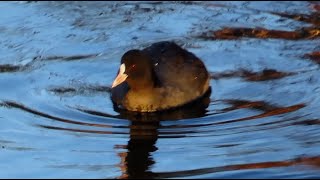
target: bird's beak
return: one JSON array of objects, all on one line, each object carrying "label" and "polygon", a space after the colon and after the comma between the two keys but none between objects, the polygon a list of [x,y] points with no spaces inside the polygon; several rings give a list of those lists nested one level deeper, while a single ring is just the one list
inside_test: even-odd
[{"label": "bird's beak", "polygon": [[125,81],[128,76],[128,75],[124,73],[125,71],[125,64],[121,64],[119,72],[112,85],[112,89],[113,88]]}]

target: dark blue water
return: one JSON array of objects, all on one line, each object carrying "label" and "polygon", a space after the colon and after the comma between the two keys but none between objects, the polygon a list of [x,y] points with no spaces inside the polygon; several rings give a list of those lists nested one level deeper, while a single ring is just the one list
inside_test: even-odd
[{"label": "dark blue water", "polygon": [[[149,2],[2,2],[0,6],[0,89],[0,178],[313,178],[320,177],[320,111],[320,79],[319,15],[320,5],[313,2]],[[162,113],[140,114],[115,111],[109,96],[110,86],[118,70],[120,58],[125,51],[135,48],[142,48],[161,40],[173,40],[202,59],[210,72],[212,92],[204,99],[188,107]]]}]

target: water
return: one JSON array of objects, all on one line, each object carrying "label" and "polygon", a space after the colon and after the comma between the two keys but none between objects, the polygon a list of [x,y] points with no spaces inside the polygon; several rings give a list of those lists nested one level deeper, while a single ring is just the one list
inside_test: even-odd
[{"label": "water", "polygon": [[[320,98],[319,42],[319,24],[318,16],[320,5],[312,2],[162,2],[30,2],[4,2],[0,4],[0,28],[1,32],[0,49],[0,153],[0,178],[313,178],[320,177],[320,141],[319,116]],[[126,50],[145,47],[150,44],[161,40],[173,40],[201,58],[212,75],[211,83],[212,91],[206,98],[188,107],[163,113],[139,114],[115,111],[109,97],[110,86],[117,72],[121,56]]]}]

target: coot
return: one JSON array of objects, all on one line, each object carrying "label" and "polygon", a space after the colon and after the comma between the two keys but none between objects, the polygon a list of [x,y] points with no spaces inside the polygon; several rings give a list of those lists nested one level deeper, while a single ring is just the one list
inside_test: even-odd
[{"label": "coot", "polygon": [[147,112],[152,112],[166,110],[182,106],[192,102],[202,97],[210,88],[209,83],[210,78],[207,69],[202,61],[192,53],[182,48],[173,42],[167,41],[155,43],[148,47],[142,50],[135,49],[127,51],[122,57],[118,74],[112,85],[111,94],[111,99],[117,108],[125,109],[130,111]]}]

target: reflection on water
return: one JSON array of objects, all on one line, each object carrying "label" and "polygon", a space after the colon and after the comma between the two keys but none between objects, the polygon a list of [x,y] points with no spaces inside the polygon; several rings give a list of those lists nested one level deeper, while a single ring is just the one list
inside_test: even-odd
[{"label": "reflection on water", "polygon": [[[0,4],[0,29],[3,35],[0,44],[0,151],[0,157],[5,164],[0,165],[0,177],[5,178],[121,178],[301,178],[319,178],[320,147],[319,112],[320,103],[318,95],[320,91],[319,72],[319,2],[269,2],[63,2],[8,2]],[[186,106],[158,113],[136,113],[115,108],[110,99],[110,87],[123,53],[132,48],[142,49],[155,41],[172,40],[193,52],[204,61],[210,72],[212,89],[202,98]]]},{"label": "reflection on water", "polygon": [[154,113],[146,113],[120,112],[121,116],[127,119],[131,120],[132,124],[130,126],[130,139],[126,147],[128,152],[121,155],[124,160],[123,166],[120,168],[125,172],[120,178],[139,179],[141,178],[146,179],[155,178],[158,176],[149,170],[151,166],[155,163],[150,153],[151,153],[157,150],[156,144],[158,137],[158,129],[160,125],[160,121],[165,120],[174,120],[203,117],[210,102],[211,89],[209,89],[207,93],[203,97],[192,103],[180,108],[172,110],[162,112]]},{"label": "reflection on water", "polygon": [[127,178],[131,179],[136,178],[153,178],[155,177],[154,173],[149,170],[150,168],[155,162],[152,157],[151,153],[157,151],[156,143],[158,136],[159,120],[158,122],[148,123],[147,124],[143,123],[139,123],[139,121],[133,121],[130,127],[130,139],[126,147],[129,152],[122,154],[121,158],[125,159],[121,168],[124,174],[119,177],[123,178]]}]

